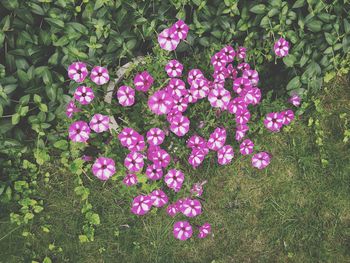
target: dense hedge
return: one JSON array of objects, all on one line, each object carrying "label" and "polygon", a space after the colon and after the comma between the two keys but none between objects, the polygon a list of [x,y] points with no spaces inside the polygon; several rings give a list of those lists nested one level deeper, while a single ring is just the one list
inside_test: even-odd
[{"label": "dense hedge", "polygon": [[43,132],[54,123],[56,116],[62,114],[62,110],[67,101],[66,90],[66,66],[74,60],[83,60],[95,64],[101,64],[113,68],[136,54],[150,51],[155,34],[177,17],[185,19],[191,29],[187,44],[183,44],[178,48],[178,52],[189,52],[206,47],[216,50],[225,43],[237,43],[246,45],[254,56],[256,67],[260,67],[263,62],[272,60],[271,47],[275,39],[282,35],[292,43],[291,55],[284,59],[284,63],[291,68],[288,78],[287,90],[306,88],[316,92],[322,84],[322,76],[326,72],[340,69],[343,58],[350,49],[350,22],[348,16],[350,8],[348,1],[337,0],[328,2],[313,0],[283,1],[279,0],[259,1],[218,0],[212,1],[196,0],[138,1],[129,1],[99,0],[95,1],[41,0],[2,0],[0,6],[0,65],[0,134],[9,133],[14,139],[21,140],[30,130],[28,122],[37,133]]}]

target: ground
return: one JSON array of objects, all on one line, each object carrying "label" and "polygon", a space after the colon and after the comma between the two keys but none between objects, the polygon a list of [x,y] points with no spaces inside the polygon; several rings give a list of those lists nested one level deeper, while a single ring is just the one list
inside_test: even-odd
[{"label": "ground", "polygon": [[[50,181],[49,186],[40,188],[40,196],[45,202],[45,209],[27,229],[35,235],[26,238],[22,237],[23,226],[18,227],[9,223],[8,211],[14,207],[5,207],[0,215],[0,262],[29,262],[33,259],[42,260],[47,255],[55,262],[214,262],[350,262],[350,204],[349,200],[350,174],[350,143],[343,143],[344,119],[339,117],[343,112],[350,116],[350,89],[348,80],[342,78],[329,84],[314,100],[320,100],[320,107],[311,106],[289,129],[279,133],[263,133],[255,143],[273,155],[272,163],[264,170],[259,171],[251,167],[250,158],[237,155],[233,163],[225,167],[218,167],[209,160],[199,169],[191,172],[188,176],[198,177],[198,181],[207,180],[203,197],[204,214],[194,221],[199,224],[206,222],[212,223],[212,235],[203,240],[194,238],[182,243],[172,237],[172,225],[177,219],[169,218],[163,209],[140,218],[131,215],[129,209],[130,204],[121,199],[118,189],[92,181],[88,186],[91,192],[90,199],[95,211],[100,215],[101,223],[96,229],[94,242],[80,244],[78,239],[84,219],[81,213],[82,204],[76,196],[72,184],[72,176],[69,172],[55,175]],[[49,225],[50,233],[42,231],[41,225]],[[54,248],[49,249],[49,244],[54,244]],[[318,119],[319,125],[313,125]]]}]

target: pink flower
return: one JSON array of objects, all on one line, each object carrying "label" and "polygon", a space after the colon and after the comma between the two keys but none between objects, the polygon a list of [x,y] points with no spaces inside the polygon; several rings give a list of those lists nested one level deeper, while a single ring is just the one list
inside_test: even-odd
[{"label": "pink flower", "polygon": [[190,125],[190,121],[189,120],[186,116],[180,115],[176,115],[171,121],[170,130],[175,134],[180,137],[184,136],[189,130]]},{"label": "pink flower", "polygon": [[230,92],[228,91],[224,88],[215,88],[210,91],[208,95],[208,99],[212,107],[219,108],[223,110],[225,110],[227,107],[230,101],[231,97]]},{"label": "pink flower", "polygon": [[200,78],[198,79],[194,79],[196,80],[192,81],[192,84],[190,88],[190,92],[196,100],[197,99],[202,99],[209,95],[209,86],[208,81],[204,78]]},{"label": "pink flower", "polygon": [[197,135],[194,135],[190,137],[187,142],[187,147],[188,147],[192,149],[200,149],[207,148],[207,144],[206,140],[202,137]]},{"label": "pink flower", "polygon": [[141,135],[131,128],[123,128],[123,129],[118,136],[118,138],[122,145],[123,146],[129,149],[130,148],[134,146],[138,143],[138,139],[139,140]]},{"label": "pink flower", "polygon": [[128,148],[130,151],[134,151],[138,152],[144,150],[145,146],[146,146],[145,141],[143,136],[138,134],[137,136],[137,140],[135,144],[130,145]]},{"label": "pink flower", "polygon": [[131,186],[137,184],[138,182],[137,176],[134,174],[128,174],[124,177],[123,182],[126,186]]},{"label": "pink flower", "polygon": [[184,175],[180,170],[172,169],[170,170],[169,170],[164,179],[167,186],[172,189],[176,192],[178,192],[181,188],[184,181]]},{"label": "pink flower", "polygon": [[90,87],[82,86],[78,86],[74,94],[74,98],[78,101],[83,105],[87,105],[87,104],[91,103],[95,96],[94,95],[93,91]]},{"label": "pink flower", "polygon": [[96,66],[92,69],[90,77],[93,82],[98,85],[102,85],[108,82],[110,78],[108,72],[108,71],[106,68],[98,66]]},{"label": "pink flower", "polygon": [[219,67],[214,70],[213,76],[215,80],[214,79],[214,83],[217,83],[224,84],[225,80],[225,79],[230,77],[230,73],[228,69],[226,67],[222,66],[223,67]]},{"label": "pink flower", "polygon": [[150,159],[154,164],[160,167],[166,168],[169,164],[171,159],[169,154],[163,149],[161,149],[159,148],[151,154]]},{"label": "pink flower", "polygon": [[244,60],[246,57],[246,48],[244,47],[239,47],[237,53],[236,52],[236,57],[240,60]]},{"label": "pink flower", "polygon": [[288,101],[294,105],[294,106],[299,107],[301,103],[301,99],[299,95],[295,94],[293,95],[292,95]]},{"label": "pink flower", "polygon": [[229,145],[225,145],[227,146],[224,146],[220,149],[217,152],[218,162],[220,165],[224,165],[229,164],[232,160],[234,156],[233,148]]},{"label": "pink flower", "polygon": [[198,197],[202,195],[203,193],[203,185],[207,183],[207,181],[203,181],[202,183],[195,183],[192,187],[190,191],[192,195],[198,196]]},{"label": "pink flower", "polygon": [[202,149],[193,149],[189,157],[188,161],[190,165],[194,168],[199,166],[204,160],[205,157],[208,152]]},{"label": "pink flower", "polygon": [[238,72],[236,68],[234,68],[232,64],[230,64],[227,66],[227,70],[229,75],[228,77],[234,80],[237,78]]},{"label": "pink flower", "polygon": [[124,107],[128,106],[132,106],[135,102],[135,90],[128,86],[120,86],[117,92],[117,97],[120,104]]},{"label": "pink flower", "polygon": [[166,210],[168,215],[172,217],[173,217],[179,212],[177,208],[177,205],[176,204],[172,204],[168,206]]},{"label": "pink flower", "polygon": [[264,120],[264,124],[266,128],[273,132],[278,132],[282,128],[283,122],[283,116],[281,113],[277,112],[272,112],[267,114]]},{"label": "pink flower", "polygon": [[188,90],[182,90],[178,92],[178,94],[173,96],[173,102],[174,104],[172,110],[179,111],[180,113],[185,112],[188,106],[189,101],[188,98]]},{"label": "pink flower", "polygon": [[88,71],[85,63],[79,62],[73,62],[68,68],[68,74],[69,78],[79,83],[84,81],[88,74]]},{"label": "pink flower", "polygon": [[285,38],[280,38],[274,45],[274,50],[275,54],[279,57],[284,57],[288,55],[289,51],[289,42],[284,39]]},{"label": "pink flower", "polygon": [[211,231],[211,225],[208,223],[204,223],[203,225],[199,227],[199,231],[198,238],[205,238]]},{"label": "pink flower", "polygon": [[254,144],[251,140],[247,139],[245,139],[240,145],[240,153],[243,155],[248,155],[252,153],[253,153]]},{"label": "pink flower", "polygon": [[243,72],[247,70],[251,70],[249,69],[251,68],[249,64],[245,62],[243,62],[237,65],[237,69]]},{"label": "pink flower", "polygon": [[69,128],[69,138],[74,142],[86,142],[89,138],[90,133],[90,129],[87,123],[83,121],[77,121],[73,123],[72,123]]},{"label": "pink flower", "polygon": [[150,195],[151,199],[153,202],[153,206],[158,207],[162,207],[168,203],[168,198],[166,194],[161,190],[153,190]]},{"label": "pink flower", "polygon": [[161,129],[157,128],[151,128],[147,133],[146,135],[147,141],[149,144],[154,146],[162,144],[165,138],[165,134]]},{"label": "pink flower", "polygon": [[240,77],[241,78],[236,78],[233,83],[233,89],[237,94],[241,94],[241,93],[244,89],[252,87],[250,81],[248,79]]},{"label": "pink flower", "polygon": [[270,157],[268,153],[264,152],[260,152],[258,153],[253,155],[252,160],[252,166],[258,168],[258,169],[262,169],[269,165],[270,161]]},{"label": "pink flower", "polygon": [[255,70],[244,70],[242,76],[242,78],[248,79],[250,82],[252,86],[257,86],[259,81],[259,76],[257,71]]},{"label": "pink flower", "polygon": [[218,151],[219,149],[223,147],[226,141],[226,130],[223,128],[219,128],[219,127],[215,129],[213,133],[211,133],[207,144],[208,148],[214,151]]},{"label": "pink flower", "polygon": [[227,63],[227,58],[225,54],[221,52],[218,52],[212,56],[211,59],[211,64],[213,65],[214,69],[220,68],[221,67],[225,67]]},{"label": "pink flower", "polygon": [[181,206],[181,213],[188,217],[195,217],[201,214],[202,212],[202,208],[201,204],[198,200],[194,199],[188,199],[184,201]]},{"label": "pink flower", "polygon": [[109,124],[110,120],[109,116],[107,116],[100,114],[95,114],[92,118],[89,124],[90,128],[97,133],[100,133],[105,131],[109,129]]},{"label": "pink flower", "polygon": [[94,163],[92,166],[92,171],[94,175],[95,176],[99,179],[103,181],[107,180],[108,179],[114,174],[116,170],[115,167],[115,162],[112,160],[114,159],[103,157],[99,157]]},{"label": "pink flower", "polygon": [[152,85],[154,81],[153,77],[146,71],[143,71],[135,76],[134,81],[135,89],[139,91],[146,92],[147,92]]},{"label": "pink flower", "polygon": [[204,76],[202,72],[200,71],[202,70],[197,69],[193,69],[188,72],[188,76],[187,81],[189,85],[193,85],[191,84],[197,79],[205,78],[204,77]]},{"label": "pink flower", "polygon": [[187,37],[187,33],[188,35],[189,28],[186,23],[182,20],[178,20],[171,28],[177,33],[179,39],[181,40],[185,40]]},{"label": "pink flower", "polygon": [[163,171],[161,166],[154,164],[150,164],[152,165],[148,165],[146,169],[146,175],[149,179],[153,180],[157,180],[161,179],[163,175]]},{"label": "pink flower", "polygon": [[220,52],[222,52],[226,57],[226,59],[228,63],[233,62],[234,58],[236,54],[236,53],[232,47],[231,46],[227,46],[223,48]]},{"label": "pink flower", "polygon": [[165,72],[166,71],[169,77],[174,78],[182,76],[183,66],[179,61],[175,60],[171,60],[166,64],[165,68]]},{"label": "pink flower", "polygon": [[136,197],[133,200],[131,211],[133,213],[137,215],[143,215],[150,211],[153,202],[150,196],[140,195]]},{"label": "pink flower", "polygon": [[286,110],[281,112],[282,116],[282,121],[283,125],[289,125],[294,119],[295,118],[294,113],[292,110]]},{"label": "pink flower", "polygon": [[235,98],[229,102],[227,107],[228,111],[232,114],[236,114],[239,115],[243,112],[247,110],[247,105],[244,101],[244,99],[240,97],[237,97]]},{"label": "pink flower", "polygon": [[124,166],[131,172],[137,172],[141,171],[144,165],[144,157],[141,153],[135,152],[130,152],[126,157],[124,161]]},{"label": "pink flower", "polygon": [[185,86],[185,82],[180,79],[176,78],[171,78],[169,82],[167,88],[166,87],[167,91],[171,94],[171,96],[179,98],[183,96],[184,93],[182,92],[187,91],[187,90]]},{"label": "pink flower", "polygon": [[170,51],[175,50],[180,42],[179,34],[173,29],[169,28],[165,28],[158,36],[158,42],[161,48],[165,50]]},{"label": "pink flower", "polygon": [[249,129],[249,127],[245,124],[239,124],[241,125],[237,125],[235,137],[236,140],[239,141],[244,138],[246,133]]},{"label": "pink flower", "polygon": [[152,112],[158,115],[166,114],[170,112],[173,106],[173,98],[166,92],[162,90],[158,90],[160,91],[156,91],[152,96],[150,96],[148,101],[148,105]]},{"label": "pink flower", "polygon": [[245,124],[249,121],[251,116],[250,112],[246,109],[247,110],[244,110],[238,113],[236,113],[236,115],[235,119],[237,124]]},{"label": "pink flower", "polygon": [[167,120],[170,124],[172,122],[173,118],[177,116],[178,115],[183,115],[181,114],[183,113],[178,110],[174,108],[167,114]]},{"label": "pink flower", "polygon": [[184,241],[191,237],[193,232],[192,227],[188,221],[179,221],[174,224],[173,233],[175,238],[180,240]]},{"label": "pink flower", "polygon": [[254,87],[252,88],[247,88],[242,91],[240,95],[243,99],[244,101],[247,105],[249,104],[256,105],[260,102],[261,98],[261,92],[259,88]]},{"label": "pink flower", "polygon": [[67,104],[66,109],[66,115],[68,118],[72,118],[74,113],[77,112],[81,111],[76,107],[75,102],[76,101],[72,100]]}]

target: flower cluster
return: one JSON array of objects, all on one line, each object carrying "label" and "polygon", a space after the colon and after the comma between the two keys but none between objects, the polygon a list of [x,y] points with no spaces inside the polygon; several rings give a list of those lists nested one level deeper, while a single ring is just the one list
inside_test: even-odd
[{"label": "flower cluster", "polygon": [[189,27],[181,20],[179,20],[170,27],[163,30],[158,36],[158,41],[162,49],[169,51],[172,51],[176,49],[181,40],[185,40],[187,38],[188,30],[189,32]]},{"label": "flower cluster", "polygon": [[[199,68],[190,69],[187,75],[183,76],[184,66],[177,60],[173,59],[167,62],[164,68],[170,79],[165,86],[156,90],[152,87],[154,82],[153,76],[147,71],[136,73],[131,86],[121,85],[116,92],[116,98],[122,107],[130,107],[138,103],[135,98],[137,91],[145,94],[141,96],[148,96],[147,107],[152,114],[164,116],[168,124],[168,128],[151,127],[145,134],[141,134],[131,127],[123,127],[117,136],[121,146],[128,150],[124,160],[124,165],[127,171],[122,183],[129,187],[138,184],[138,174],[144,172],[149,181],[163,180],[165,189],[159,188],[148,194],[141,194],[132,199],[131,212],[136,215],[141,216],[146,214],[154,207],[159,208],[167,206],[166,211],[169,216],[174,217],[181,214],[188,220],[178,221],[173,225],[173,235],[180,240],[187,240],[193,235],[193,229],[189,220],[202,214],[203,210],[200,196],[203,194],[203,185],[207,182],[193,184],[190,194],[170,204],[166,191],[179,192],[182,188],[185,178],[184,172],[172,166],[171,158],[164,146],[164,142],[170,131],[178,137],[188,136],[186,144],[191,151],[188,158],[188,163],[195,169],[202,163],[211,150],[217,155],[218,165],[227,165],[231,163],[235,155],[234,148],[228,144],[227,136],[230,131],[227,127],[219,126],[214,129],[207,139],[197,134],[188,135],[190,129],[191,121],[185,114],[190,105],[207,99],[210,106],[220,112],[226,111],[236,121],[235,139],[239,144],[239,152],[243,155],[252,155],[251,162],[252,166],[258,169],[262,169],[269,165],[272,155],[263,151],[254,154],[254,142],[245,137],[249,129],[248,124],[251,118],[251,108],[259,104],[262,96],[259,86],[259,73],[246,61],[247,53],[246,47],[239,47],[225,46],[211,57],[210,62],[212,66],[211,77],[206,76]],[[110,118],[98,112],[90,118],[88,123],[82,120],[73,122],[69,128],[69,137],[72,141],[86,143],[89,139],[91,132],[100,133],[108,131]],[[175,50],[180,42],[186,39],[189,27],[180,19],[170,27],[163,30],[158,37],[158,41],[161,48],[170,51]],[[93,101],[95,97],[94,89],[88,85],[79,84],[74,93],[74,98],[67,106],[66,114],[70,118],[82,109],[77,107],[76,102],[85,107]],[[264,123],[266,128],[275,132],[280,130],[282,126],[290,124],[294,118],[294,112],[288,109],[281,112],[272,112],[267,114]],[[92,165],[92,173],[99,179],[103,181],[107,180],[117,172],[115,162],[110,158],[99,156]],[[89,74],[86,64],[81,62],[76,62],[68,67],[68,77],[78,83],[83,83]],[[109,75],[107,69],[96,65],[91,71],[90,76],[91,81],[97,85],[103,85],[109,82]],[[276,55],[282,57],[288,55],[289,43],[282,38],[274,46]],[[211,231],[211,225],[207,222],[198,227],[198,238],[205,238]],[[294,106],[300,106],[300,97],[293,95],[290,101]]]}]

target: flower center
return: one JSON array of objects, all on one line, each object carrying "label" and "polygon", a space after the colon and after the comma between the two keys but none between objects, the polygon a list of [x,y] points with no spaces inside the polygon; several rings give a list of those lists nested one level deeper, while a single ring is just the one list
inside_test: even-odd
[{"label": "flower center", "polygon": [[81,96],[84,97],[86,97],[87,94],[83,92]]},{"label": "flower center", "polygon": [[107,168],[107,164],[106,166],[105,164],[101,166],[102,169],[106,169]]},{"label": "flower center", "polygon": [[220,100],[222,99],[222,96],[220,95],[216,98]]},{"label": "flower center", "polygon": [[102,75],[102,73],[100,72],[97,74],[100,78]]},{"label": "flower center", "polygon": [[78,74],[81,74],[82,72],[79,68],[77,71]]}]

